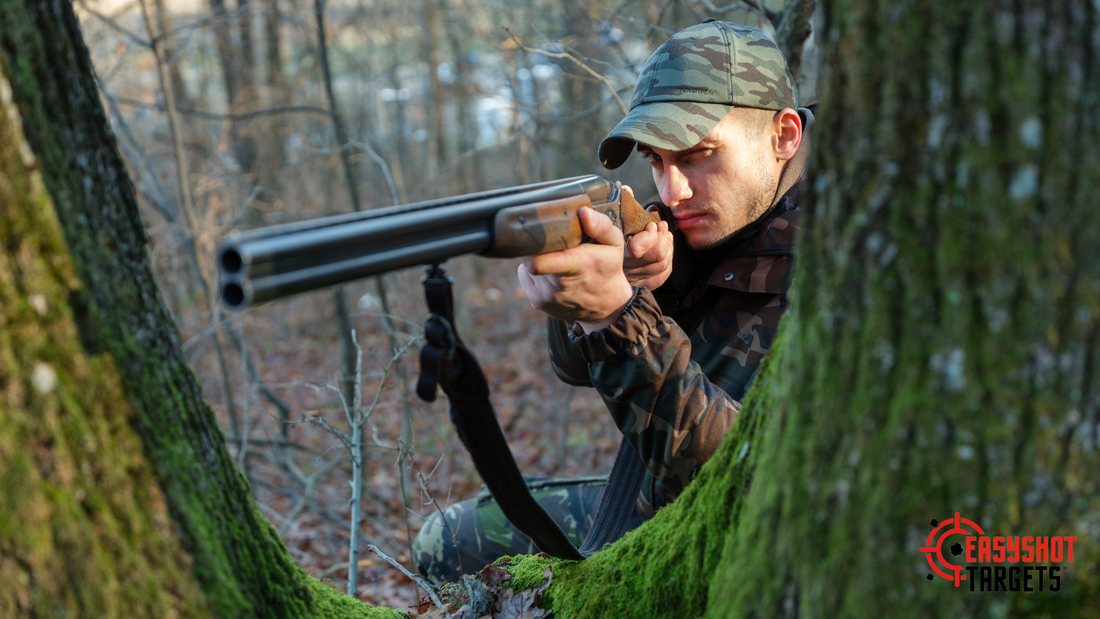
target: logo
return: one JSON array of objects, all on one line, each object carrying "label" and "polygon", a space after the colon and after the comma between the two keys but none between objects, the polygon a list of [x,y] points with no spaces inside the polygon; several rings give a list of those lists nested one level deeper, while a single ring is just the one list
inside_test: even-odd
[{"label": "logo", "polygon": [[697,87],[681,86],[679,87],[674,87],[670,89],[673,94],[682,94],[686,95],[691,94],[698,94],[709,95],[716,94],[708,88],[702,87]]},{"label": "logo", "polygon": [[[970,590],[983,592],[1018,591],[1028,592],[1049,590],[1056,593],[1061,590],[1061,565],[1047,565],[1073,562],[1073,547],[1076,537],[1018,536],[988,536],[979,525],[956,512],[953,519],[941,522],[931,520],[932,529],[920,551],[924,553],[933,572],[927,575],[927,580],[933,581],[936,575],[953,582],[955,587],[960,587],[963,581],[969,581]],[[965,555],[958,564],[945,555],[944,544],[954,535],[965,535],[965,543],[955,542],[946,549],[952,559]]]}]

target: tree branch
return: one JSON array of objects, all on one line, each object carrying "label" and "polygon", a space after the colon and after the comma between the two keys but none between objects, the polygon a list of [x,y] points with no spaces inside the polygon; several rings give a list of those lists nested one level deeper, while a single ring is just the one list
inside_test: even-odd
[{"label": "tree branch", "polygon": [[[314,106],[300,105],[286,105],[239,113],[219,113],[185,107],[177,107],[176,112],[209,120],[231,120],[236,121],[247,120],[261,116],[300,112],[318,114],[331,117],[331,111]],[[166,107],[162,103],[151,104],[135,99],[123,97],[116,97],[116,101],[137,107],[165,111]]]},{"label": "tree branch", "polygon": [[408,570],[401,565],[397,561],[381,552],[375,545],[369,544],[367,548],[399,570],[427,591],[434,604],[441,609],[444,607],[442,602],[433,588],[419,577]]},{"label": "tree branch", "polygon": [[509,28],[505,27],[503,29],[508,33],[519,48],[526,52],[538,54],[553,58],[567,59],[596,79],[603,83],[606,88],[610,91],[619,105],[624,115],[628,113],[629,109],[620,97],[608,78],[595,71],[582,61],[571,54],[562,52],[551,52],[534,48],[530,48],[521,43],[516,35]]}]

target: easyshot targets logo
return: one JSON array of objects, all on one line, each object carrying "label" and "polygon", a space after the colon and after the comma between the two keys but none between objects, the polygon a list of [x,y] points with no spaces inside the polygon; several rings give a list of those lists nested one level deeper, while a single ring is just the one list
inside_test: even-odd
[{"label": "easyshot targets logo", "polygon": [[[962,581],[969,581],[970,591],[991,592],[1008,591],[1019,592],[1048,591],[1057,592],[1061,590],[1061,573],[1064,566],[1057,564],[1073,562],[1073,548],[1076,536],[988,536],[979,525],[956,512],[953,519],[941,522],[931,520],[932,529],[920,551],[925,554],[929,565],[935,574],[954,583],[958,588]],[[957,542],[947,548],[951,557],[962,557],[963,564],[957,564],[945,554],[945,544],[951,535],[965,535],[965,545]],[[933,573],[926,575],[929,581],[936,579]],[[1037,580],[1037,588],[1031,584]]]}]

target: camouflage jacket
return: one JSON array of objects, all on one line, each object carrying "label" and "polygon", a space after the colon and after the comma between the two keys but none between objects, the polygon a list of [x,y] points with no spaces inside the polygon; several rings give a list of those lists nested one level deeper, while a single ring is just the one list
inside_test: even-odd
[{"label": "camouflage jacket", "polygon": [[766,215],[714,251],[693,253],[677,234],[672,277],[654,292],[642,288],[617,320],[606,329],[588,335],[557,320],[549,320],[551,362],[557,375],[568,384],[594,387],[605,402],[618,428],[646,463],[653,479],[646,479],[641,500],[651,510],[677,497],[718,447],[740,411],[740,402],[772,342],[786,305],[792,267],[791,246],[798,229],[798,185],[783,195]]}]

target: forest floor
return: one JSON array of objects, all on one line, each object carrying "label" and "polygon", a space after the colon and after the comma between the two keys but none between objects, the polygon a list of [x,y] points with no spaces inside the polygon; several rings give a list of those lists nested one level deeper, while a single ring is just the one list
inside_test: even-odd
[{"label": "forest floor", "polygon": [[[259,384],[246,380],[239,350],[225,332],[241,333],[247,355],[256,363],[264,383],[289,407],[291,422],[318,416],[345,433],[349,429],[336,389],[342,352],[331,291],[322,291],[268,304],[226,319],[221,325],[239,431],[232,430],[211,340],[183,329],[184,347],[225,432],[230,452],[246,472],[259,508],[282,535],[293,557],[311,574],[338,588],[347,587],[352,464],[338,439],[314,422],[283,424],[276,407],[260,393]],[[381,376],[394,354],[381,322],[376,283],[372,280],[345,285],[344,292],[363,351],[362,396],[364,411],[379,397],[364,433],[375,446],[367,447],[359,569],[359,598],[372,604],[406,609],[418,602],[412,581],[365,549],[372,542],[411,568],[409,542],[429,513],[477,494],[481,481],[447,418],[443,396],[429,404],[415,397],[419,347],[418,339],[397,362],[410,394],[407,398],[397,371]],[[529,305],[515,278],[516,262],[465,258],[446,265],[456,281],[457,321],[461,335],[480,360],[491,385],[493,402],[520,469],[525,475],[566,477],[607,474],[618,444],[618,433],[593,389],[571,389],[555,377],[548,360],[544,318]],[[422,332],[423,304],[419,270],[411,269],[387,277],[387,301],[402,347]],[[407,402],[411,424],[412,453],[402,466],[397,446]],[[400,476],[405,473],[409,509],[404,511]],[[250,440],[244,450],[238,433],[243,430]],[[307,499],[309,476],[316,475]]]}]

